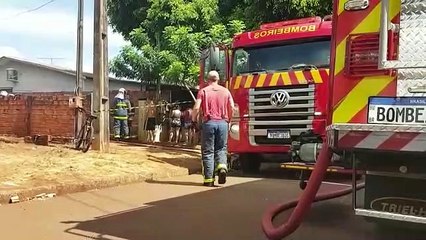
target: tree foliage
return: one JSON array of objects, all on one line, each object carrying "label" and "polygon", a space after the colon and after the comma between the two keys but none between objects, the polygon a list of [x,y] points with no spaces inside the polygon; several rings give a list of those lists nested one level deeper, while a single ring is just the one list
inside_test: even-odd
[{"label": "tree foliage", "polygon": [[147,16],[147,12],[149,5],[148,0],[107,0],[107,6],[108,4],[107,12],[109,20],[112,25],[113,29],[123,35],[127,39],[132,31],[136,28],[140,27],[141,23],[145,20]]},{"label": "tree foliage", "polygon": [[332,0],[221,0],[219,4],[219,13],[224,18],[222,20],[227,21],[233,19],[239,19],[243,21],[250,30],[257,27],[262,23],[273,22],[304,17],[317,16],[323,16],[331,14],[332,8]]},{"label": "tree foliage", "polygon": [[120,53],[111,63],[111,69],[117,76],[137,79],[150,84],[161,82],[165,83],[195,85],[199,72],[198,61],[200,50],[212,44],[219,43],[229,43],[234,35],[246,30],[246,25],[251,29],[265,22],[270,22],[294,18],[318,15],[328,15],[331,11],[331,0],[108,0],[108,11],[109,19],[115,30],[123,35],[131,44],[123,48]]}]

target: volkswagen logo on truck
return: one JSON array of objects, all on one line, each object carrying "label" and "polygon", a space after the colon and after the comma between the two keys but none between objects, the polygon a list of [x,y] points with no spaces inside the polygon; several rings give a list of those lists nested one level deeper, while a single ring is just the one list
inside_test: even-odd
[{"label": "volkswagen logo on truck", "polygon": [[290,96],[287,91],[282,90],[278,90],[271,94],[270,101],[271,105],[277,108],[282,108],[286,107],[289,103],[290,99]]}]

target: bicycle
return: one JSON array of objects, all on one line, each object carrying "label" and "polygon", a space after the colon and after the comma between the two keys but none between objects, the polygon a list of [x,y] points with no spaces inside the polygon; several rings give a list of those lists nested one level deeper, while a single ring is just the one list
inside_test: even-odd
[{"label": "bicycle", "polygon": [[92,124],[93,120],[97,119],[97,116],[87,112],[84,108],[78,107],[77,108],[78,111],[83,113],[86,117],[84,124],[81,128],[76,139],[75,140],[75,148],[76,150],[80,150],[84,153],[85,153],[89,150],[93,140],[93,129]]}]

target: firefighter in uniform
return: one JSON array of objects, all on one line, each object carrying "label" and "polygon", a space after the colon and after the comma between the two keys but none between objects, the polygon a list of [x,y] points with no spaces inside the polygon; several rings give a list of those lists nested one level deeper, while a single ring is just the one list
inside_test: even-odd
[{"label": "firefighter in uniform", "polygon": [[128,122],[129,114],[131,109],[131,105],[130,101],[125,98],[125,95],[126,91],[124,88],[120,88],[118,94],[115,96],[113,104],[114,104],[114,138],[117,139],[121,138],[121,136],[124,136],[124,139],[129,139],[129,131]]}]

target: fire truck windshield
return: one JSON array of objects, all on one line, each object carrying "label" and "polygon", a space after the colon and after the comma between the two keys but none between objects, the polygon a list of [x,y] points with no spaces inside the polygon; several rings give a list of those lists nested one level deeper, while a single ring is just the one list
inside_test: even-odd
[{"label": "fire truck windshield", "polygon": [[256,47],[244,48],[237,48],[234,53],[233,72],[233,76],[244,74],[252,73],[273,72],[282,70],[286,70],[297,67],[312,67],[323,68],[329,66],[330,58],[330,39],[326,40],[321,40],[306,42],[294,42],[280,45]]}]

